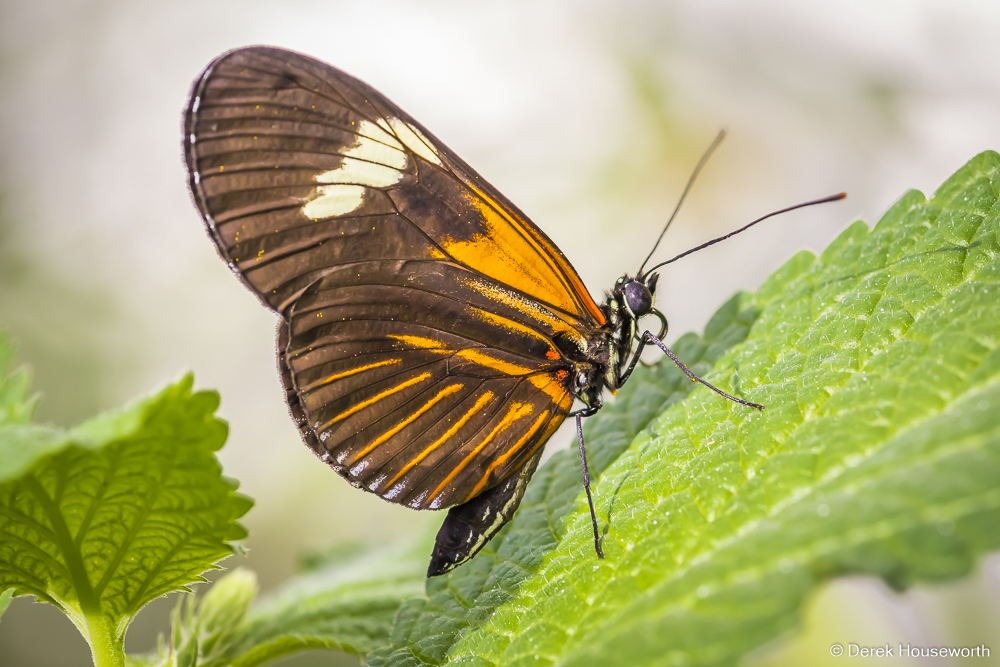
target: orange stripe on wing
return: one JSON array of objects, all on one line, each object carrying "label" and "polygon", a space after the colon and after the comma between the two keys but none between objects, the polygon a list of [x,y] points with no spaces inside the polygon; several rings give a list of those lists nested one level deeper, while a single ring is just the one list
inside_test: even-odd
[{"label": "orange stripe on wing", "polygon": [[[507,362],[485,354],[477,349],[466,349],[457,352],[455,356],[491,369],[499,371],[509,376],[517,376],[537,373],[534,369]],[[528,379],[535,387],[545,393],[564,410],[568,410],[572,403],[572,399],[563,384],[553,377],[551,373],[531,375]]]},{"label": "orange stripe on wing", "polygon": [[533,338],[542,342],[549,348],[546,352],[546,358],[551,360],[560,359],[560,355],[549,339],[536,330],[509,319],[487,311],[474,307],[470,306],[469,310],[475,316],[493,325],[501,328],[509,332],[519,333]]},{"label": "orange stripe on wing", "polygon": [[458,433],[472,417],[494,398],[494,393],[490,391],[486,391],[476,402],[472,408],[467,412],[450,428],[439,438],[433,443],[427,447],[402,468],[385,486],[390,487],[415,466],[419,464],[422,460],[432,453],[435,449]]},{"label": "orange stripe on wing", "polygon": [[318,386],[321,386],[342,378],[347,377],[370,369],[398,363],[402,360],[398,358],[394,358],[381,361],[354,368],[337,374],[331,375],[319,381],[313,383],[303,388],[302,391],[308,391]]},{"label": "orange stripe on wing", "polygon": [[353,464],[369,453],[378,446],[389,439],[429,410],[436,404],[446,397],[459,391],[465,386],[462,384],[456,384],[445,388],[439,392],[422,406],[396,425],[377,438],[361,451],[354,456],[349,465]]},{"label": "orange stripe on wing", "polygon": [[563,384],[550,374],[533,375],[527,379],[538,389],[547,394],[563,411],[568,411],[572,404],[572,397]]},{"label": "orange stripe on wing", "polygon": [[581,351],[586,351],[586,341],[577,329],[569,323],[548,309],[512,291],[506,290],[487,284],[475,279],[471,279],[466,282],[467,286],[492,300],[514,309],[550,327],[556,332],[565,334],[571,337]]},{"label": "orange stripe on wing", "polygon": [[[529,403],[514,402],[504,417],[484,440],[469,453],[463,461],[453,468],[451,472],[429,496],[432,500],[438,496],[447,485],[451,483],[482,450],[500,434],[521,418],[531,414],[535,407]],[[438,505],[433,502],[429,505],[434,508]]]},{"label": "orange stripe on wing", "polygon": [[408,335],[393,335],[391,334],[386,337],[397,340],[414,348],[445,352],[450,352],[442,342],[434,339],[424,337]]},{"label": "orange stripe on wing", "polygon": [[414,385],[426,380],[433,375],[429,371],[410,379],[380,393],[373,397],[352,406],[347,410],[340,414],[321,426],[318,430],[323,430],[333,424],[346,418],[355,413],[380,401],[387,397]]},{"label": "orange stripe on wing", "polygon": [[530,439],[549,415],[549,411],[545,410],[541,414],[521,439],[520,439],[501,456],[494,460],[483,474],[480,480],[476,486],[466,499],[465,502],[478,495],[489,479],[492,472],[497,468],[501,466],[518,453],[523,445]]},{"label": "orange stripe on wing", "polygon": [[534,372],[534,369],[501,360],[484,353],[476,349],[465,349],[457,352],[455,356],[491,369],[500,371],[507,375],[512,376],[524,375]]}]

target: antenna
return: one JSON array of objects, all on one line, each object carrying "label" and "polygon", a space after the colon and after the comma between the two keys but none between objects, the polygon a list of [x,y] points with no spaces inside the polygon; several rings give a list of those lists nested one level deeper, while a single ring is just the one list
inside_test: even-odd
[{"label": "antenna", "polygon": [[643,275],[643,268],[655,251],[678,212],[688,193],[697,177],[711,155],[725,137],[726,133],[725,129],[721,129],[717,135],[705,152],[697,164],[688,181],[671,215],[654,245],[640,267],[637,276]]},{"label": "antenna", "polygon": [[743,227],[723,236],[716,238],[684,252],[668,260],[656,265],[649,270],[650,273],[661,267],[671,263],[695,252],[727,239],[748,229],[756,224],[774,216],[794,210],[819,204],[840,200],[846,198],[846,191],[841,193],[823,198],[802,203],[775,211],[753,221]]}]

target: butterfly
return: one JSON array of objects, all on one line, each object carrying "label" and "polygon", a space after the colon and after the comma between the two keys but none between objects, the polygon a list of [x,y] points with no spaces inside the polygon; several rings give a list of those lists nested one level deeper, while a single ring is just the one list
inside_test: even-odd
[{"label": "butterfly", "polygon": [[[737,403],[761,410],[763,406],[722,392],[689,372],[662,341],[668,321],[654,306],[658,267],[619,279],[600,306],[593,300],[574,268],[550,239],[517,208],[423,126],[370,86],[318,60],[278,48],[250,47],[229,52],[214,60],[194,83],[184,118],[184,149],[191,193],[222,258],[263,304],[279,316],[276,355],[289,409],[305,443],[349,484],[414,509],[450,509],[436,539],[427,576],[440,575],[469,560],[512,518],[538,465],[546,442],[567,417],[575,418],[597,555],[603,558],[591,494],[581,421],[601,408],[604,388],[614,392],[627,381],[647,344],[658,346],[690,377]],[[638,321],[649,315],[659,320],[658,334],[639,332]]]}]

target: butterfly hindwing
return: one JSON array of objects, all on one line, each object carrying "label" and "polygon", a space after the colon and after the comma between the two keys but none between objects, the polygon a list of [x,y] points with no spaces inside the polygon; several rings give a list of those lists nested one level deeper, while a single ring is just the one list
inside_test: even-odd
[{"label": "butterfly hindwing", "polygon": [[426,130],[371,87],[319,61],[278,49],[254,47],[222,55],[196,82],[185,118],[186,153],[192,192],[219,251],[245,283],[281,317],[278,354],[290,408],[307,444],[348,480],[391,501],[421,508],[442,508],[464,503],[490,490],[537,458],[541,447],[568,413],[572,400],[568,356],[586,349],[586,332],[604,324],[603,316],[564,257],[535,225]]},{"label": "butterfly hindwing", "polygon": [[[390,500],[416,507],[446,507],[468,500],[508,475],[534,454],[563,419],[571,404],[564,368],[544,356],[542,334],[512,331],[477,317],[483,312],[462,298],[442,293],[453,277],[423,262],[411,268],[348,279],[332,273],[309,287],[292,308],[283,357],[295,380],[298,398],[332,466],[344,471],[350,480]],[[467,299],[485,299],[472,290]]]}]

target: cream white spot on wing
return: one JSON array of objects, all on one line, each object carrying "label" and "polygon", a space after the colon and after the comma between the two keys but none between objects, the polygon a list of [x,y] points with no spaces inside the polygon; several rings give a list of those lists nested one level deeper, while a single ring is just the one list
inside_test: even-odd
[{"label": "cream white spot on wing", "polygon": [[350,474],[355,477],[356,477],[368,467],[368,461],[361,461],[350,469]]},{"label": "cream white spot on wing", "polygon": [[357,127],[356,133],[363,136],[380,142],[401,151],[403,150],[403,146],[391,132],[390,128],[384,119],[379,119],[377,123],[365,120],[360,121]]},{"label": "cream white spot on wing", "polygon": [[[316,175],[315,180],[321,183],[333,183],[356,184],[374,187],[385,187],[393,185],[401,179],[402,173],[396,168],[349,157],[344,157],[340,166],[336,169]],[[405,165],[405,154],[389,149],[385,149],[395,152],[404,157],[404,167]]]},{"label": "cream white spot on wing", "polygon": [[337,184],[320,186],[316,189],[315,198],[305,204],[302,208],[303,214],[314,220],[342,215],[352,212],[362,205],[365,187],[360,185],[349,185]]},{"label": "cream white spot on wing", "polygon": [[387,122],[385,118],[379,118],[376,122],[379,128],[380,128],[392,137],[392,130],[390,126]]},{"label": "cream white spot on wing", "polygon": [[[398,182],[407,163],[407,155],[398,142],[377,125],[368,121],[360,121],[359,135],[354,143],[342,151],[343,159],[340,165],[335,169],[318,174],[314,179],[320,183],[335,183],[364,185],[374,187],[388,187]],[[377,135],[372,137],[366,135]]]},{"label": "cream white spot on wing", "polygon": [[434,151],[430,148],[431,144],[415,127],[396,118],[389,118],[389,123],[396,134],[406,147],[421,157],[439,166],[443,166],[441,160]]}]

